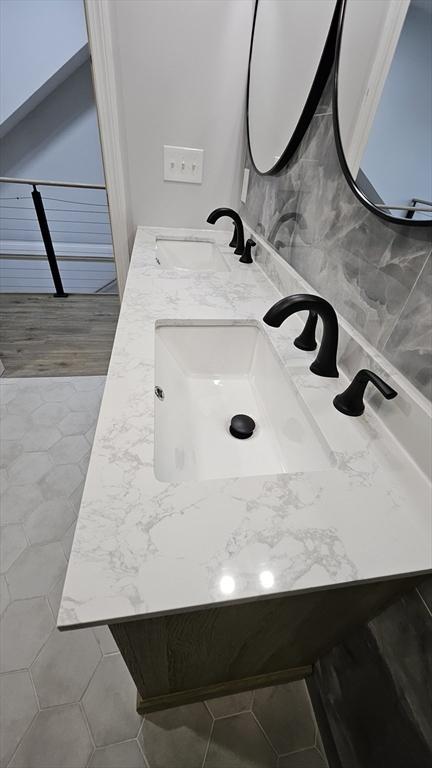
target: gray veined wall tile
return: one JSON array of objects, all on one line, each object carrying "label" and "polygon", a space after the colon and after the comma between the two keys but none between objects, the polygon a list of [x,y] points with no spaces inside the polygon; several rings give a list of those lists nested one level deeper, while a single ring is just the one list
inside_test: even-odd
[{"label": "gray veined wall tile", "polygon": [[432,575],[429,575],[424,581],[418,589],[422,599],[427,607],[428,611],[432,616]]},{"label": "gray veined wall tile", "polygon": [[417,386],[432,401],[432,381],[430,373],[432,366],[432,255],[429,255],[426,263],[384,347],[384,355],[392,360],[395,366]]},{"label": "gray veined wall tile", "polygon": [[[260,176],[254,171],[249,156],[245,164],[251,168],[247,200],[240,210],[248,224],[271,243],[288,262],[318,291],[328,298],[344,318],[349,322],[386,356],[405,376],[427,396],[431,396],[432,360],[425,350],[432,325],[432,318],[423,299],[422,286],[417,289],[417,281],[431,248],[431,229],[414,229],[383,221],[364,207],[353,194],[341,170],[336,150],[331,116],[328,112],[332,82],[331,77],[316,113],[297,151],[286,168],[275,177]],[[296,220],[286,219],[288,214],[296,214]],[[415,296],[410,295],[414,287]]]},{"label": "gray veined wall tile", "polygon": [[416,723],[417,728],[424,741],[429,747],[432,758],[432,619],[418,594],[414,591],[390,607],[370,623],[370,629],[375,640],[379,651],[386,664],[396,688],[401,706],[406,712],[409,720]]}]

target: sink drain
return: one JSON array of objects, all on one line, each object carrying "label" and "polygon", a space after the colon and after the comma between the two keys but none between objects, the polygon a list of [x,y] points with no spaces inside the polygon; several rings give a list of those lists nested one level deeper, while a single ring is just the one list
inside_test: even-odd
[{"label": "sink drain", "polygon": [[232,436],[238,439],[246,439],[251,437],[255,429],[256,425],[254,420],[250,416],[243,414],[238,414],[232,417],[230,425],[229,430]]},{"label": "sink drain", "polygon": [[154,391],[157,398],[162,401],[163,399],[164,401],[165,395],[163,389],[158,386],[155,386]]}]

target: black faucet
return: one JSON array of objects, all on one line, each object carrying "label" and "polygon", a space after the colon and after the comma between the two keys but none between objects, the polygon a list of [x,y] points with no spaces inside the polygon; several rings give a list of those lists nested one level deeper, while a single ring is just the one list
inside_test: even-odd
[{"label": "black faucet", "polygon": [[391,399],[397,396],[397,392],[391,387],[380,377],[371,371],[366,369],[361,369],[355,376],[346,390],[334,398],[333,403],[336,409],[342,413],[349,416],[358,416],[362,414],[365,408],[363,400],[366,387],[369,382],[373,383],[386,399]]},{"label": "black faucet", "polygon": [[221,217],[227,216],[231,218],[234,224],[235,230],[233,239],[230,244],[230,245],[235,243],[236,247],[234,253],[238,255],[243,255],[244,249],[244,233],[243,224],[239,214],[232,209],[227,207],[222,207],[214,210],[210,213],[207,219],[207,222],[214,225]]},{"label": "black faucet", "polygon": [[310,370],[315,374],[326,377],[339,377],[336,361],[338,341],[338,323],[336,313],[329,302],[318,296],[307,294],[296,294],[282,299],[275,303],[264,316],[263,321],[273,327],[279,327],[285,319],[297,312],[305,310],[316,313],[321,319],[323,323],[323,332],[321,344],[316,358],[310,366]]}]

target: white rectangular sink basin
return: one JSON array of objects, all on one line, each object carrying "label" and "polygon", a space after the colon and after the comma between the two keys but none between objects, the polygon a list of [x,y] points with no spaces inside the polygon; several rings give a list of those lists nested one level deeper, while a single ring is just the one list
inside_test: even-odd
[{"label": "white rectangular sink basin", "polygon": [[164,239],[157,238],[156,243],[156,258],[157,262],[162,268],[171,269],[175,268],[179,269],[199,271],[229,271],[229,267],[221,252],[215,243],[203,240],[186,240]]},{"label": "white rectangular sink basin", "polygon": [[[334,466],[333,455],[318,427],[283,367],[270,342],[258,324],[252,322],[241,324],[157,324],[155,332],[155,423],[154,470],[157,479],[170,482],[319,470]],[[256,427],[251,437],[244,439],[233,437],[229,430],[232,416],[245,413],[255,421]]]}]

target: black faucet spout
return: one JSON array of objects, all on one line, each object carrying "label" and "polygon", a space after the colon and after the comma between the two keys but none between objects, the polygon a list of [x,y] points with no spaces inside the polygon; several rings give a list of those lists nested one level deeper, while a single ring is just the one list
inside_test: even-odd
[{"label": "black faucet spout", "polygon": [[316,313],[321,318],[323,325],[322,341],[316,358],[310,367],[311,372],[326,377],[338,377],[337,361],[338,331],[338,323],[335,311],[329,302],[318,296],[306,294],[295,294],[282,299],[275,303],[268,311],[263,319],[265,323],[273,327],[279,327],[285,319],[297,312],[305,310]]},{"label": "black faucet spout", "polygon": [[244,232],[242,220],[237,212],[230,208],[226,207],[222,207],[214,210],[210,213],[207,219],[207,222],[213,225],[222,217],[226,216],[232,219],[235,229],[234,236],[231,243],[235,242],[236,246],[234,253],[238,255],[243,255],[244,249]]}]

